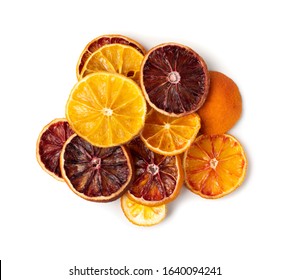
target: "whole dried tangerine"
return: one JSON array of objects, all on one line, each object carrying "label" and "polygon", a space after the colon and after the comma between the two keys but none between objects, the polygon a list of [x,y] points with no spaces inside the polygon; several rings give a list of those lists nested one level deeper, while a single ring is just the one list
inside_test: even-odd
[{"label": "whole dried tangerine", "polygon": [[200,131],[204,134],[222,134],[228,132],[236,123],[239,119],[241,115],[242,111],[242,99],[238,87],[234,81],[230,78],[224,74],[216,71],[210,71],[210,87],[208,96],[204,104],[198,111],[198,113],[201,118],[201,127]]},{"label": "whole dried tangerine", "polygon": [[206,99],[209,89],[209,76],[206,64],[202,57],[189,47],[175,43],[167,43],[156,46],[145,55],[141,69],[141,85],[146,98],[151,107],[166,115],[173,116],[180,116],[192,113],[196,111],[202,106]]}]

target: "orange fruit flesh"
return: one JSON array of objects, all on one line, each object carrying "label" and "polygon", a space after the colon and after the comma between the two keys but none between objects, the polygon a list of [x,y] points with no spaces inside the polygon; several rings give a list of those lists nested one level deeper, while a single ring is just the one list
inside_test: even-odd
[{"label": "orange fruit flesh", "polygon": [[114,73],[118,73],[128,77],[139,83],[140,75],[140,69],[143,58],[143,55],[133,47],[120,44],[110,44],[102,47],[93,53],[87,60],[84,65],[81,73],[79,78],[82,78],[92,73],[99,71],[106,71]]},{"label": "orange fruit flesh", "polygon": [[240,143],[232,136],[224,134],[225,135],[201,135],[185,153],[184,158],[185,180],[188,188],[195,193],[206,198],[218,198],[230,193],[240,186],[244,179],[247,167],[247,160],[243,149]]},{"label": "orange fruit flesh", "polygon": [[222,134],[228,132],[236,123],[239,119],[241,115],[242,111],[242,99],[238,88],[234,81],[225,75],[219,72],[214,71],[210,71],[210,87],[208,95],[206,100],[203,106],[198,110],[201,120],[201,130],[200,130],[202,134]]},{"label": "orange fruit flesh", "polygon": [[80,78],[80,74],[82,71],[84,65],[87,60],[91,55],[93,53],[105,45],[112,44],[119,44],[128,45],[134,48],[144,55],[146,51],[145,50],[143,46],[134,40],[128,37],[118,34],[109,34],[107,35],[102,35],[94,39],[86,45],[79,58],[76,69],[77,77],[79,80]]},{"label": "orange fruit flesh", "polygon": [[73,89],[67,102],[66,109],[66,113],[67,119],[74,131],[93,145],[100,147],[109,147],[122,144],[127,142],[137,135],[144,126],[146,111],[146,103],[141,91],[137,84],[130,79],[115,73],[101,72],[97,72],[86,77],[78,82]]},{"label": "orange fruit flesh", "polygon": [[188,148],[195,138],[200,128],[200,119],[198,115],[194,113],[185,116],[179,117],[172,117],[164,115],[152,109],[148,115],[147,115],[144,128],[141,133],[141,138],[150,149],[157,153],[165,155],[174,155],[179,154],[183,152]]},{"label": "orange fruit flesh", "polygon": [[123,212],[129,221],[136,225],[141,226],[152,226],[158,224],[165,218],[167,210],[167,208],[165,204],[158,206],[151,207],[140,204],[132,200],[125,194],[121,197],[121,205]]}]

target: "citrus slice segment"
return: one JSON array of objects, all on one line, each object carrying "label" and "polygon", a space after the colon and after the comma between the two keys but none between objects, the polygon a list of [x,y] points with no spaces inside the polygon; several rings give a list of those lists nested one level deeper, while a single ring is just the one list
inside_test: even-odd
[{"label": "citrus slice segment", "polygon": [[63,178],[73,192],[84,199],[97,202],[107,202],[115,200],[121,196],[125,192],[132,177],[132,170],[131,161],[127,149],[123,146],[117,146],[109,148],[100,148],[92,145],[82,138],[75,134],[66,141],[60,157],[60,165]]},{"label": "citrus slice segment", "polygon": [[69,123],[75,132],[93,145],[100,147],[107,147],[119,145],[127,142],[137,135],[144,126],[146,111],[146,103],[141,90],[135,82],[128,78],[120,74],[105,72],[98,72],[87,76],[76,84],[72,90],[66,105],[66,116]]},{"label": "citrus slice segment", "polygon": [[119,44],[128,45],[134,48],[138,51],[143,55],[146,53],[145,49],[141,44],[134,40],[130,38],[123,35],[117,34],[110,34],[106,35],[102,35],[94,39],[87,44],[83,50],[78,60],[76,70],[77,78],[80,79],[80,74],[82,71],[83,67],[85,63],[92,53],[93,53],[97,50],[105,45],[112,44]]},{"label": "citrus slice segment", "polygon": [[144,128],[141,133],[141,138],[150,149],[155,152],[164,155],[174,155],[179,154],[185,151],[195,139],[197,135],[200,128],[200,118],[196,113],[192,113],[188,115],[180,117],[171,117],[160,113],[153,109],[147,114]]},{"label": "citrus slice segment", "polygon": [[114,73],[118,73],[128,77],[139,83],[140,75],[140,69],[143,58],[143,55],[133,47],[127,45],[117,44],[111,44],[103,46],[90,55],[83,67],[80,77],[81,79],[89,74],[99,71],[106,71]]},{"label": "citrus slice segment", "polygon": [[163,221],[166,216],[167,211],[167,207],[165,204],[158,206],[151,207],[140,204],[132,200],[125,194],[121,197],[121,207],[123,212],[128,220],[132,223],[139,226],[152,226],[158,224],[162,221]]},{"label": "citrus slice segment", "polygon": [[183,171],[181,161],[179,155],[171,156],[166,156],[157,154],[147,148],[141,139],[139,137],[132,140],[128,145],[131,153],[133,165],[135,172],[135,176],[131,183],[127,193],[130,199],[131,199],[138,203],[148,206],[156,206],[168,203],[175,199],[179,193],[180,190],[183,183]]},{"label": "citrus slice segment", "polygon": [[247,161],[244,150],[236,138],[230,135],[223,134],[221,135],[203,135],[199,136],[185,153],[184,156],[185,181],[188,188],[193,192],[205,198],[218,198],[226,195],[230,193],[240,186],[245,177],[247,166]]},{"label": "citrus slice segment", "polygon": [[38,137],[36,147],[36,157],[39,164],[46,172],[58,180],[63,181],[61,173],[59,161],[60,159],[60,154],[62,149],[65,142],[74,132],[70,127],[66,119],[62,118],[58,118],[53,120],[43,128]]},{"label": "citrus slice segment", "polygon": [[209,75],[205,61],[194,51],[189,47],[175,43],[166,43],[155,47],[146,54],[143,61],[141,69],[141,85],[146,98],[149,104],[155,109],[166,115],[177,116],[185,115],[197,111],[203,104],[207,96],[209,88]]}]

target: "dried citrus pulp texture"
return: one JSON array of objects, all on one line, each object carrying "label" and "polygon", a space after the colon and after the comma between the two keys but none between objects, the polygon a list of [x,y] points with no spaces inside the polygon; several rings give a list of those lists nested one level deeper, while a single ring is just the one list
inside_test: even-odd
[{"label": "dried citrus pulp texture", "polygon": [[194,51],[189,47],[174,43],[168,43],[157,46],[149,51],[145,56],[141,70],[141,86],[148,102],[152,107],[164,114],[174,116],[179,116],[191,113],[197,111],[203,104],[209,91],[209,75],[205,61]]},{"label": "dried citrus pulp texture", "polygon": [[102,202],[111,201],[120,197],[126,190],[132,176],[132,169],[129,156],[125,147],[121,146],[116,146],[108,148],[102,148],[91,145],[91,144],[75,134],[68,139],[61,153],[60,164],[63,177],[72,191],[81,197],[88,200]]},{"label": "dried citrus pulp texture", "polygon": [[81,54],[77,63],[76,72],[78,80],[80,79],[80,75],[82,71],[84,65],[87,60],[91,55],[92,54],[100,48],[106,45],[113,44],[118,44],[127,45],[133,47],[143,55],[144,55],[146,51],[142,45],[129,37],[117,34],[109,34],[107,35],[102,35],[94,39],[87,44]]},{"label": "dried citrus pulp texture", "polygon": [[146,102],[138,85],[130,79],[116,73],[102,72],[98,72],[87,76],[78,82],[73,88],[66,105],[66,117],[72,128],[77,134],[85,139],[92,144],[99,147],[108,147],[125,143],[130,140],[140,132],[144,125],[146,110]]},{"label": "dried citrus pulp texture", "polygon": [[242,109],[242,99],[238,88],[234,81],[222,73],[208,70],[204,59],[189,47],[176,43],[166,43],[154,47],[146,53],[141,44],[123,35],[103,35],[94,39],[86,45],[79,57],[76,71],[78,80],[70,92],[65,109],[66,118],[54,120],[43,129],[38,137],[36,151],[38,161],[42,168],[54,177],[65,182],[73,192],[84,199],[96,202],[108,202],[120,198],[121,208],[126,218],[134,224],[141,226],[150,226],[158,224],[165,218],[170,202],[177,198],[183,183],[193,192],[204,198],[219,198],[230,193],[240,186],[244,179],[247,167],[247,161],[244,150],[238,140],[227,133],[240,118]]},{"label": "dried citrus pulp texture", "polygon": [[239,119],[241,115],[242,109],[242,99],[238,88],[236,84],[233,80],[222,73],[215,71],[210,71],[210,88],[208,96],[205,103],[198,111],[202,121],[201,128],[201,132],[205,134],[221,134],[225,133],[231,129],[236,123]]},{"label": "dried citrus pulp texture", "polygon": [[179,117],[172,117],[162,114],[158,112],[153,109],[147,115],[144,128],[141,134],[141,138],[150,149],[157,153],[165,155],[174,155],[179,154],[183,152],[188,148],[195,138],[200,128],[200,119],[198,115],[194,113],[185,116]]},{"label": "dried citrus pulp texture", "polygon": [[59,161],[60,159],[60,154],[62,150],[64,144],[67,139],[74,133],[65,118],[57,118],[52,121],[44,127],[40,133],[37,141],[36,150],[36,157],[40,165],[47,173],[51,175],[55,178],[59,180],[63,180],[62,178]]},{"label": "dried citrus pulp texture", "polygon": [[167,212],[167,208],[166,204],[163,204],[159,206],[146,206],[142,204],[140,204],[132,200],[131,200],[126,194],[121,197],[121,206],[124,213],[128,220],[132,222],[134,224],[142,226],[150,226],[155,225],[161,222],[165,217]]},{"label": "dried citrus pulp texture", "polygon": [[156,206],[170,202],[176,198],[183,183],[183,173],[182,164],[179,155],[171,156],[165,156],[155,153],[147,148],[146,146],[140,138],[136,138],[128,144],[130,150],[135,171],[135,176],[127,193],[131,199],[138,203],[149,206]]},{"label": "dried citrus pulp texture", "polygon": [[80,79],[92,73],[99,71],[105,71],[122,74],[130,78],[139,83],[140,73],[140,69],[143,58],[143,55],[133,47],[120,44],[110,44],[102,47],[96,51],[88,58],[83,67],[82,71],[80,75]]},{"label": "dried citrus pulp texture", "polygon": [[246,157],[243,149],[240,143],[232,136],[225,134],[221,135],[202,135],[196,139],[196,140],[186,152],[184,156],[185,182],[189,189],[193,192],[205,198],[218,198],[228,194],[235,190],[243,181],[245,176],[247,165]]}]

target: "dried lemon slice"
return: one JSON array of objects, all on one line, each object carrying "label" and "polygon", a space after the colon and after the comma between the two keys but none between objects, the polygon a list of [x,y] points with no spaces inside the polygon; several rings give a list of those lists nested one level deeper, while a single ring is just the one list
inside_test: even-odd
[{"label": "dried lemon slice", "polygon": [[73,130],[82,137],[93,145],[100,147],[109,147],[119,145],[127,142],[137,135],[144,126],[146,111],[146,103],[141,90],[137,84],[132,80],[120,74],[105,72],[98,72],[87,76],[78,82],[72,90],[66,105],[66,117]]}]

